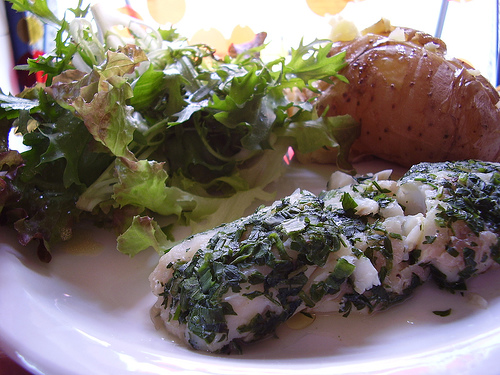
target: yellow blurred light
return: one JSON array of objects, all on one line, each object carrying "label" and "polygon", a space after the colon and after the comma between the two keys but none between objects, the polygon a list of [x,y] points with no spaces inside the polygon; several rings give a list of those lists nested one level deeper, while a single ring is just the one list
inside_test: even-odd
[{"label": "yellow blurred light", "polygon": [[327,13],[332,15],[340,13],[346,6],[348,2],[353,0],[306,0],[309,7],[313,12],[321,16],[325,16]]},{"label": "yellow blurred light", "polygon": [[186,9],[186,5],[185,0],[147,0],[147,4],[149,12],[151,16],[158,24],[163,25],[169,23],[174,24],[180,21],[184,16]]},{"label": "yellow blurred light", "polygon": [[237,25],[233,30],[230,37],[229,42],[230,43],[238,44],[245,43],[254,39],[255,35],[255,33],[250,27],[246,26]]},{"label": "yellow blurred light", "polygon": [[229,43],[225,38],[223,34],[218,30],[214,28],[206,29],[198,30],[190,39],[190,44],[206,44],[215,49],[216,53],[215,54],[219,56],[223,56],[227,54]]}]

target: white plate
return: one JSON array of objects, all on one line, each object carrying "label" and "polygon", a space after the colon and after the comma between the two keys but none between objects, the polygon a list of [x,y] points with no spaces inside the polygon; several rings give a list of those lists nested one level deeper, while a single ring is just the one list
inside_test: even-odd
[{"label": "white plate", "polygon": [[[285,375],[354,374],[498,374],[498,358],[500,351],[500,270],[493,270],[473,280],[468,291],[478,293],[488,301],[488,308],[481,308],[461,294],[453,294],[440,290],[430,283],[417,290],[411,299],[384,312],[366,316],[353,313],[346,318],[337,315],[318,317],[312,325],[300,330],[293,330],[285,325],[278,331],[278,339],[270,339],[245,347],[243,355],[219,356],[196,352],[175,343],[161,330],[156,330],[149,317],[149,310],[155,300],[148,286],[148,276],[159,257],[147,251],[131,259],[117,252],[112,234],[92,228],[77,233],[75,241],[58,250],[50,264],[41,264],[36,258],[34,249],[18,246],[13,233],[2,229],[0,243],[0,346],[16,361],[35,374],[59,375],[138,374],[281,374]],[[318,167],[315,171],[292,168],[279,185],[281,195],[290,193],[298,186],[317,192],[326,185],[325,168]],[[451,309],[452,313],[446,317],[437,316],[433,311]]]}]

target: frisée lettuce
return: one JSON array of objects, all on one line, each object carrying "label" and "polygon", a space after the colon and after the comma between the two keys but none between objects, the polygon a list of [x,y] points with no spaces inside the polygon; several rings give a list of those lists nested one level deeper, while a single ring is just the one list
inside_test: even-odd
[{"label": "fris\u00e9e lettuce", "polygon": [[[118,235],[118,249],[131,256],[149,247],[164,251],[174,240],[171,229],[179,225],[190,226],[194,232],[240,217],[253,200],[270,200],[274,196],[264,188],[281,176],[285,167],[282,158],[289,146],[307,153],[326,146],[339,148],[339,166],[348,170],[347,151],[359,133],[359,125],[350,116],[318,117],[311,102],[294,103],[287,99],[283,92],[287,88],[314,90],[314,81],[346,80],[337,72],[345,65],[343,54],[329,56],[331,43],[319,40],[293,48],[288,56],[265,63],[259,56],[265,45],[258,45],[233,57],[218,58],[208,45],[191,45],[173,29],[155,30],[133,18],[119,13],[111,13],[100,5],[83,9],[81,1],[60,20],[52,13],[44,0],[9,0],[15,10],[35,14],[41,21],[58,28],[54,50],[17,68],[43,73],[46,81],[25,89],[16,96],[0,93],[0,223],[16,228],[22,245],[37,240],[39,257],[47,262],[51,257],[50,250],[53,243],[70,238],[75,223],[87,218],[96,224],[114,228]],[[22,138],[27,151],[17,152],[7,142],[13,131]],[[128,35],[116,28],[117,23],[126,28]],[[288,115],[293,106],[295,115]]]}]

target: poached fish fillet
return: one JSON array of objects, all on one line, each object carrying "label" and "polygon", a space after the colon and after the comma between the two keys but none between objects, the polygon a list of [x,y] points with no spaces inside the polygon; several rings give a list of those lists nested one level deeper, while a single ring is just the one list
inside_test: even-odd
[{"label": "poached fish fillet", "polygon": [[255,341],[273,334],[277,327],[298,312],[318,313],[337,312],[347,315],[352,311],[374,311],[384,309],[406,298],[414,288],[431,278],[443,287],[455,290],[464,289],[467,279],[486,270],[500,262],[500,164],[476,161],[425,163],[415,165],[397,181],[390,179],[391,171],[383,171],[373,175],[354,177],[336,171],[331,177],[327,189],[317,196],[307,191],[297,190],[291,195],[259,209],[249,216],[190,237],[173,247],[162,257],[150,277],[151,287],[158,300],[152,309],[169,331],[195,349],[213,352],[232,352],[242,343]]}]

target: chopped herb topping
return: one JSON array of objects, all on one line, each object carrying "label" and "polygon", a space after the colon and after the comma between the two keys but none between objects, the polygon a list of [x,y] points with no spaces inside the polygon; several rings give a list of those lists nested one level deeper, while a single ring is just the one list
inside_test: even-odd
[{"label": "chopped herb topping", "polygon": [[440,311],[439,310],[433,311],[433,314],[443,317],[449,316],[451,314],[452,310],[450,307],[449,309]]},{"label": "chopped herb topping", "polygon": [[436,241],[437,236],[425,236],[425,240],[421,243],[426,244],[430,244],[434,243],[435,239]]},{"label": "chopped herb topping", "polygon": [[349,193],[345,192],[344,192],[341,198],[341,200],[342,206],[345,211],[349,213],[353,213],[355,211],[354,210],[358,205]]},{"label": "chopped herb topping", "polygon": [[[441,226],[451,227],[457,221],[464,221],[472,231],[476,234],[488,228],[493,231],[498,232],[500,228],[500,187],[498,173],[493,164],[471,160],[462,162],[422,163],[413,167],[401,178],[401,182],[424,179],[426,184],[442,186],[448,193],[439,207],[440,211],[438,217]],[[478,174],[491,174],[490,182],[486,182]],[[444,177],[436,172],[444,170],[448,171]]]},{"label": "chopped herb topping", "polygon": [[[265,298],[274,303],[279,309],[255,316],[252,321],[237,329],[241,332],[251,332],[257,338],[291,316],[301,304],[313,306],[323,295],[337,293],[341,286],[354,270],[354,265],[339,257],[334,269],[326,280],[312,286],[309,290],[303,290],[309,278],[305,274],[308,265],[323,266],[329,257],[345,245],[342,228],[339,224],[345,223],[352,233],[364,228],[364,224],[358,220],[344,216],[342,212],[336,212],[325,209],[322,199],[310,193],[302,192],[283,199],[269,208],[263,207],[247,218],[221,226],[216,234],[211,237],[206,246],[198,250],[191,261],[174,263],[170,266],[174,271],[173,276],[164,287],[164,306],[176,312],[171,319],[187,324],[190,331],[209,343],[227,333],[226,315],[234,314],[234,310],[224,299],[224,295],[229,292],[240,293],[248,299]],[[246,276],[246,269],[256,269]]]},{"label": "chopped herb topping", "polygon": [[[420,164],[414,167],[400,180],[399,184],[414,183],[425,195],[425,205],[433,210],[431,214],[419,213],[423,218],[419,226],[413,227],[413,220],[406,229],[404,219],[387,221],[374,204],[381,208],[396,200],[397,195],[369,178],[357,177],[358,185],[335,191],[326,191],[317,196],[307,192],[297,192],[267,207],[261,207],[253,215],[219,227],[207,244],[198,249],[191,261],[172,262],[168,265],[174,276],[164,285],[163,304],[170,311],[170,318],[188,326],[192,345],[200,344],[200,339],[206,343],[224,343],[223,351],[238,349],[240,343],[256,340],[274,333],[277,326],[304,308],[311,312],[325,307],[321,303],[325,298],[338,304],[340,313],[347,317],[354,310],[374,311],[384,309],[405,299],[431,275],[439,286],[453,292],[466,290],[466,281],[494,260],[500,263],[500,242],[497,235],[500,230],[500,176],[497,165],[472,161],[453,163]],[[256,303],[263,307],[245,311],[248,317],[235,328],[227,327],[238,308],[230,303],[235,293],[245,302],[245,309]],[[498,239],[485,253],[484,242],[475,237],[484,229],[496,234]],[[228,335],[230,328],[242,335],[231,341]],[[452,312],[448,310],[432,312],[439,316],[448,316]],[[421,230],[415,235],[424,236],[418,243],[412,229]],[[367,210],[360,209],[367,202]]]}]

